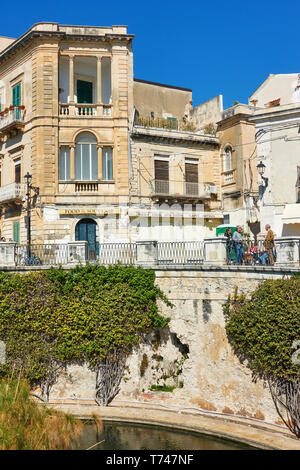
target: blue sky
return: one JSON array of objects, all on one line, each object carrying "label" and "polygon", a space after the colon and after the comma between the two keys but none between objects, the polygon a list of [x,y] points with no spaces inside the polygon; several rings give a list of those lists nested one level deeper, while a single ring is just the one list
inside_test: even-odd
[{"label": "blue sky", "polygon": [[85,2],[77,0],[54,0],[50,1],[24,0],[15,0],[11,5],[16,14],[12,15],[12,11],[0,16],[0,36],[17,37],[24,33],[33,24],[40,21],[52,21],[65,24],[102,26],[117,25],[128,25],[128,32],[135,35],[134,44],[134,74],[136,78],[175,85],[193,89],[193,104],[197,105],[219,94],[223,94],[224,108],[232,105],[233,101],[247,102],[248,98],[270,73],[300,73],[299,47],[300,0],[272,1],[267,0],[225,1],[216,0],[166,1],[148,1],[90,0]]}]

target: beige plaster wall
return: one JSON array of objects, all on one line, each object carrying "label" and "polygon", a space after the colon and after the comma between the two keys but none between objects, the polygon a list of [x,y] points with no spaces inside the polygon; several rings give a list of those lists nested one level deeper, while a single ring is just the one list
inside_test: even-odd
[{"label": "beige plaster wall", "polygon": [[185,115],[185,113],[189,113],[192,103],[192,91],[151,83],[145,83],[134,80],[133,85],[133,99],[135,108],[138,110],[140,117],[150,117],[150,112],[154,112],[154,118],[160,117],[162,118],[171,117],[176,117],[178,121],[182,121],[182,119]]}]

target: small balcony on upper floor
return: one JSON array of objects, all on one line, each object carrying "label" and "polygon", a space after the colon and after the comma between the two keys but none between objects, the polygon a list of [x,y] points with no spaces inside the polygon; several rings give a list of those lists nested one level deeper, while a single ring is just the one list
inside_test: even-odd
[{"label": "small balcony on upper floor", "polygon": [[190,182],[184,181],[179,181],[161,180],[155,179],[149,182],[151,189],[151,195],[152,199],[160,200],[164,200],[188,202],[192,203],[206,200],[210,200],[212,196],[217,194],[217,186],[209,183]]},{"label": "small balcony on upper floor", "polygon": [[23,106],[11,106],[4,109],[0,114],[0,137],[9,134],[16,134],[20,130],[24,129],[25,107]]},{"label": "small balcony on upper floor", "polygon": [[9,184],[2,187],[0,187],[0,205],[13,204],[22,204],[22,201],[25,196],[25,185],[21,183],[14,183],[16,182]]},{"label": "small balcony on upper floor", "polygon": [[95,117],[110,117],[112,113],[111,84],[111,61],[110,57],[101,57],[61,55],[59,63],[59,112],[60,116],[69,118],[70,117],[84,118],[89,119]]}]

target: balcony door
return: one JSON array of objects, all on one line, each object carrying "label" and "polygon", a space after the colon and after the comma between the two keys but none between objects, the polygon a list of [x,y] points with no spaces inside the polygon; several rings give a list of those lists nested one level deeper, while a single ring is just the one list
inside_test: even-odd
[{"label": "balcony door", "polygon": [[75,231],[75,241],[88,241],[88,260],[94,260],[98,254],[99,249],[96,240],[96,230],[97,226],[96,222],[92,219],[87,218],[79,221],[76,226]]},{"label": "balcony door", "polygon": [[78,78],[77,83],[77,102],[81,104],[92,104],[93,102],[93,83],[89,81],[79,80]]}]

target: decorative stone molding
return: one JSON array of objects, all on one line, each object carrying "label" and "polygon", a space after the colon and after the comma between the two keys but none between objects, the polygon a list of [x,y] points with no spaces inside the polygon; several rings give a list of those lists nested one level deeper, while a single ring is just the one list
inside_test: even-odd
[{"label": "decorative stone molding", "polygon": [[85,264],[88,258],[88,242],[86,241],[77,241],[73,242],[69,242],[68,245],[68,262],[71,263],[81,264]]},{"label": "decorative stone molding", "polygon": [[292,236],[287,237],[282,237],[275,240],[276,254],[277,254],[276,265],[281,265],[293,267],[300,267],[300,237]]},{"label": "decorative stone molding", "polygon": [[216,265],[224,265],[227,263],[226,252],[226,239],[221,237],[214,237],[210,238],[204,238],[204,262],[208,264]]},{"label": "decorative stone molding", "polygon": [[136,257],[135,264],[140,265],[147,266],[156,265],[157,263],[157,254],[158,256],[157,247],[157,241],[136,241]]},{"label": "decorative stone molding", "polygon": [[15,251],[16,243],[14,242],[0,242],[0,266],[5,267],[14,267],[16,266],[15,259]]}]

